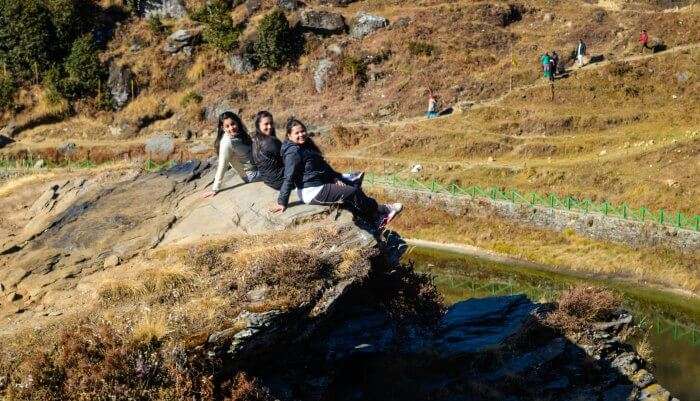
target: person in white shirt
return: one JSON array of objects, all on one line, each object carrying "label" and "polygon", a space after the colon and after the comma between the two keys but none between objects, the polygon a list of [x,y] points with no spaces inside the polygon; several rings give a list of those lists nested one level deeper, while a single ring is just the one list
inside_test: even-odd
[{"label": "person in white shirt", "polygon": [[215,178],[212,190],[206,193],[204,197],[209,197],[214,195],[220,191],[222,180],[228,166],[234,168],[245,182],[252,182],[260,180],[260,175],[252,157],[252,141],[245,126],[239,116],[230,111],[226,111],[219,116],[217,128],[217,136],[214,145],[218,152],[218,163]]}]

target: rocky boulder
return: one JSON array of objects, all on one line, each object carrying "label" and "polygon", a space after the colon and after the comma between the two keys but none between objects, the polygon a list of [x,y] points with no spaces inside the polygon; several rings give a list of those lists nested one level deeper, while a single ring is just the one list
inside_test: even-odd
[{"label": "rocky boulder", "polygon": [[182,0],[138,0],[136,1],[138,13],[148,18],[154,17],[163,18],[172,18],[177,19],[185,17],[188,14]]},{"label": "rocky boulder", "polygon": [[299,4],[297,0],[278,0],[277,2],[278,6],[289,11],[296,11],[299,6]]},{"label": "rocky boulder", "polygon": [[389,25],[389,21],[386,18],[369,14],[360,11],[355,17],[350,32],[350,36],[360,39],[379,29],[385,28]]},{"label": "rocky boulder", "polygon": [[109,67],[109,73],[107,85],[112,100],[117,109],[123,108],[130,100],[132,88],[131,89],[132,81],[132,73],[128,66],[121,66],[113,61]]},{"label": "rocky boulder", "polygon": [[318,10],[306,10],[301,13],[300,26],[305,29],[320,33],[337,33],[344,32],[347,28],[344,17],[341,14],[328,11]]},{"label": "rocky boulder", "polygon": [[317,93],[321,93],[325,88],[329,79],[330,75],[335,67],[335,63],[328,59],[321,59],[318,63],[313,75],[314,85],[315,89]]},{"label": "rocky boulder", "polygon": [[225,65],[228,70],[243,75],[251,73],[255,70],[254,56],[250,54],[230,54],[225,60]]},{"label": "rocky boulder", "polygon": [[169,134],[161,134],[156,136],[155,136],[148,139],[145,144],[145,151],[148,158],[150,159],[159,161],[168,159],[175,149],[175,142],[173,136]]},{"label": "rocky boulder", "polygon": [[163,49],[166,53],[174,54],[184,50],[190,49],[197,44],[198,44],[201,38],[201,29],[181,29],[171,34],[166,40],[166,43]]}]

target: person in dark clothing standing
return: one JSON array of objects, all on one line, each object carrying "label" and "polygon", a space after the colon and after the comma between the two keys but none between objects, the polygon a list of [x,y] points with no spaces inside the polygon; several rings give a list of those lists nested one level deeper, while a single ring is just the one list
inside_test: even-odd
[{"label": "person in dark clothing standing", "polygon": [[328,165],[320,151],[311,139],[307,137],[306,126],[297,119],[289,119],[286,128],[286,139],[282,145],[281,151],[284,164],[284,178],[278,197],[278,205],[271,210],[280,213],[286,210],[292,189],[297,188],[299,198],[305,203],[317,205],[330,205],[339,204],[350,209],[370,223],[376,223],[382,228],[404,209],[402,203],[384,204],[378,204],[376,200],[367,196],[359,186],[348,185],[342,175],[336,172]]},{"label": "person in dark clothing standing", "polygon": [[272,114],[267,111],[259,111],[255,117],[255,134],[253,138],[253,149],[252,156],[263,181],[272,188],[278,190],[281,188],[284,178],[284,166],[281,154],[281,141],[277,138]]},{"label": "person in dark clothing standing", "polygon": [[556,51],[552,51],[552,54],[550,58],[551,70],[552,79],[558,74],[559,62],[559,56]]}]

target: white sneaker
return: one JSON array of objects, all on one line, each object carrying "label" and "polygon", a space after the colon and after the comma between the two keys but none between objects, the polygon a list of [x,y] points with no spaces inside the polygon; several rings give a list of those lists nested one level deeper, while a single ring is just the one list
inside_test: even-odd
[{"label": "white sneaker", "polygon": [[392,219],[398,215],[403,209],[403,204],[401,203],[394,203],[387,205],[390,211],[389,212],[386,218],[386,224],[390,223]]}]

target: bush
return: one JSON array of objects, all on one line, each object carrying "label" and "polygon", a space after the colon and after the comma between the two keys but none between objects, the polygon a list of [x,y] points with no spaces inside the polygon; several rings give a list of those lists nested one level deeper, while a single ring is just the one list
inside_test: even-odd
[{"label": "bush", "polygon": [[436,47],[426,42],[420,42],[410,41],[408,45],[408,49],[410,54],[414,56],[421,56],[419,55],[431,56],[436,53]]},{"label": "bush", "polygon": [[0,0],[0,60],[18,77],[22,79],[28,79],[48,68],[52,59],[52,47],[56,45],[55,31],[49,11],[41,0]]},{"label": "bush", "polygon": [[358,58],[351,56],[345,56],[342,60],[341,64],[344,72],[349,75],[355,80],[361,83],[365,83],[367,80],[367,64],[362,60]]},{"label": "bush", "polygon": [[13,97],[17,89],[16,83],[14,79],[11,75],[7,74],[2,74],[0,77],[0,110],[7,110],[13,106]]},{"label": "bush", "polygon": [[95,16],[98,14],[98,8],[93,0],[44,0],[50,12],[56,40],[54,54],[55,59],[61,59],[67,56],[71,49],[71,45],[75,40],[84,36],[92,31],[96,24]]},{"label": "bush", "polygon": [[182,98],[180,102],[180,105],[184,108],[193,103],[198,104],[202,102],[203,98],[199,93],[192,91],[188,91]]},{"label": "bush", "polygon": [[283,11],[278,8],[265,16],[261,21],[258,27],[258,40],[255,45],[255,50],[260,62],[261,66],[273,69],[279,69],[293,58],[293,49],[291,39],[293,34],[290,28],[289,23]]},{"label": "bush", "polygon": [[61,91],[67,98],[72,99],[96,93],[98,87],[106,74],[104,68],[99,59],[97,49],[92,35],[85,35],[73,43],[70,54],[66,59],[64,65],[65,77],[61,86]]},{"label": "bush", "polygon": [[242,31],[242,27],[235,25],[229,14],[230,8],[227,2],[220,0],[214,0],[209,2],[197,10],[192,14],[192,19],[205,24],[205,28],[203,32],[204,41],[214,47],[226,52],[233,50]]},{"label": "bush", "polygon": [[149,28],[154,34],[159,35],[165,34],[169,31],[168,27],[163,24],[160,17],[155,15],[147,18],[147,23]]}]

